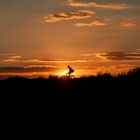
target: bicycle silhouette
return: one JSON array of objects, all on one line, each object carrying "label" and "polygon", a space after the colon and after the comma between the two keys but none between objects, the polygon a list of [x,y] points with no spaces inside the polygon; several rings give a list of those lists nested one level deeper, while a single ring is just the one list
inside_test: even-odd
[{"label": "bicycle silhouette", "polygon": [[66,78],[73,79],[76,77],[73,75],[66,74]]}]

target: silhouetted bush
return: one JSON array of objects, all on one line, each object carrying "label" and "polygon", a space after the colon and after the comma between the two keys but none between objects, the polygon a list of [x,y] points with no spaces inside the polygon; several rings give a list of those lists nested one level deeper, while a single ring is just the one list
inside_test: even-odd
[{"label": "silhouetted bush", "polygon": [[23,77],[12,77],[6,80],[0,80],[1,90],[1,91],[0,95],[5,96],[7,101],[9,97],[9,102],[14,101],[20,101],[24,104],[29,101],[30,102],[35,102],[40,104],[51,103],[51,104],[58,103],[58,104],[65,103],[75,103],[92,104],[97,103],[104,104],[108,103],[112,104],[116,103],[116,104],[120,103],[121,105],[122,101],[126,101],[130,99],[131,103],[134,95],[136,96],[139,95],[140,77],[140,68],[135,68],[125,73],[121,73],[116,75],[112,75],[109,73],[99,73],[96,75],[91,76],[87,77],[75,78],[74,79],[59,77],[51,75],[47,78],[47,79],[39,77],[41,78],[28,79]]}]

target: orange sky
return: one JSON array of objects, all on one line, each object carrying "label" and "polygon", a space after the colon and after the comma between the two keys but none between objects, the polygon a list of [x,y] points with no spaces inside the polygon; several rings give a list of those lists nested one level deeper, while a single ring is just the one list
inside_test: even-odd
[{"label": "orange sky", "polygon": [[[139,39],[140,35],[140,1],[138,0],[87,0],[23,0],[9,0],[1,2],[0,6],[0,24],[1,22],[0,31],[0,75],[4,75],[13,73],[13,70],[10,70],[9,67],[14,67],[14,74],[21,75],[16,68],[48,67],[53,69],[50,72],[47,68],[44,75],[49,74],[58,74],[58,71],[67,69],[67,65],[71,65],[76,70],[75,75],[85,75],[94,74],[100,71],[113,73],[125,71],[129,69],[140,65],[140,43]],[[32,75],[43,72],[39,71],[35,71],[29,69],[27,73]],[[22,74],[24,74],[23,70]]]}]

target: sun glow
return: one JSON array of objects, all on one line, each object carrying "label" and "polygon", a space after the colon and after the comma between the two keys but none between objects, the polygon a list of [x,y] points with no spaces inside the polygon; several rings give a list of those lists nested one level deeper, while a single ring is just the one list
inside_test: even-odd
[{"label": "sun glow", "polygon": [[65,70],[65,71],[60,72],[60,74],[58,75],[64,76],[69,72]]}]

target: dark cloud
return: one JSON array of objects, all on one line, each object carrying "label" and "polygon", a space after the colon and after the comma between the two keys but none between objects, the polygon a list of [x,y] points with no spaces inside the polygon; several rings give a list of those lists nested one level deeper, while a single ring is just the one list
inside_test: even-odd
[{"label": "dark cloud", "polygon": [[100,54],[97,56],[101,57],[111,60],[140,60],[140,53],[133,53],[119,52],[109,52],[107,53]]},{"label": "dark cloud", "polygon": [[81,11],[71,12],[64,12],[56,14],[52,14],[44,17],[46,23],[47,22],[54,22],[66,20],[76,19],[80,19],[87,18],[91,17],[92,14],[95,14],[95,12],[91,10],[79,10]]},{"label": "dark cloud", "polygon": [[0,67],[0,73],[23,73],[38,72],[52,72],[58,70],[58,68],[50,67],[30,67],[26,68],[22,67]]}]

